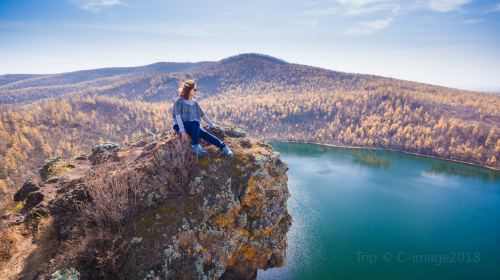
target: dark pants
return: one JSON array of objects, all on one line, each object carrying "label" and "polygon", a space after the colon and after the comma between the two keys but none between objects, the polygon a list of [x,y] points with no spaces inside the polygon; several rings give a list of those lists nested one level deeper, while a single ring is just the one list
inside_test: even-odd
[{"label": "dark pants", "polygon": [[[208,132],[203,128],[200,125],[199,121],[195,120],[191,121],[183,122],[184,127],[186,132],[191,136],[191,141],[193,145],[199,144],[201,138],[218,147],[222,150],[226,145],[226,144],[215,136]],[[176,133],[179,133],[179,128],[177,124],[176,123],[173,127]]]}]

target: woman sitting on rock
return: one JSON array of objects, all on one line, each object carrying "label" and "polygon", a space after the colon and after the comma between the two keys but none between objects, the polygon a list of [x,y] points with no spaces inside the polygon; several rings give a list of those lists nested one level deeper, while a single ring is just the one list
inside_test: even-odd
[{"label": "woman sitting on rock", "polygon": [[197,89],[193,80],[188,80],[183,83],[179,89],[179,97],[175,102],[173,108],[173,129],[183,137],[191,136],[191,150],[201,156],[205,155],[205,151],[200,143],[200,138],[202,138],[221,149],[227,156],[232,157],[233,153],[225,143],[210,133],[200,126],[200,118],[201,118],[210,125],[210,128],[215,128],[216,126],[204,112],[195,98]]}]

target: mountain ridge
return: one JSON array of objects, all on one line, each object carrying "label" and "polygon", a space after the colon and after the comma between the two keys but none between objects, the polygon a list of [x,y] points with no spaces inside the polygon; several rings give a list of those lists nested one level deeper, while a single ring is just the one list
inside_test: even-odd
[{"label": "mountain ridge", "polygon": [[386,79],[449,89],[485,94],[489,94],[490,92],[468,90],[428,83],[366,73],[347,72],[316,66],[304,64],[288,62],[282,59],[265,54],[257,53],[240,53],[215,61],[179,62],[169,62],[161,61],[145,65],[121,67],[107,67],[81,70],[49,74],[8,74],[0,75],[0,94],[2,94],[2,90],[19,89],[23,87],[16,87],[12,88],[13,85],[25,82],[35,82],[31,87],[49,86],[59,86],[72,83],[71,82],[52,84],[54,83],[36,84],[36,82],[45,79],[51,79],[62,78],[69,79],[74,76],[89,74],[92,78],[85,79],[72,82],[89,82],[93,80],[107,78],[109,79],[124,75],[164,74],[176,72],[189,73],[195,73],[204,71],[208,68],[225,66],[236,63],[247,62],[252,60],[256,61],[260,60],[266,62],[283,65],[306,68],[328,73],[332,75],[355,75],[375,79]]}]

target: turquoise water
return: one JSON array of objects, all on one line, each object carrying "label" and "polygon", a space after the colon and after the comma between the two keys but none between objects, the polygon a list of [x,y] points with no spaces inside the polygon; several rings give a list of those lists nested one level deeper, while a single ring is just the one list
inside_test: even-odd
[{"label": "turquoise water", "polygon": [[500,279],[500,173],[456,163],[413,156],[395,152],[337,148],[311,144],[272,142],[273,147],[280,152],[283,160],[289,164],[289,189],[292,194],[287,204],[293,220],[288,236],[288,247],[285,267],[258,271],[258,279]]}]

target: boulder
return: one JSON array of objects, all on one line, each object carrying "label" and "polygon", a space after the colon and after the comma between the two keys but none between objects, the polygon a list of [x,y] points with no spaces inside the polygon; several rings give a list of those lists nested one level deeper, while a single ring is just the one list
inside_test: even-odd
[{"label": "boulder", "polygon": [[107,142],[102,144],[94,146],[92,150],[92,154],[89,157],[89,158],[93,164],[98,164],[109,160],[114,161],[118,160],[117,155],[118,151],[120,150],[120,146],[115,143]]},{"label": "boulder", "polygon": [[26,181],[22,186],[14,195],[14,201],[17,202],[23,201],[27,199],[29,194],[32,192],[34,192],[40,190],[39,186],[31,181]]}]

